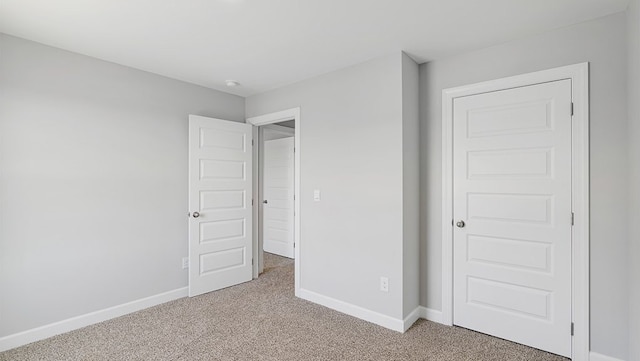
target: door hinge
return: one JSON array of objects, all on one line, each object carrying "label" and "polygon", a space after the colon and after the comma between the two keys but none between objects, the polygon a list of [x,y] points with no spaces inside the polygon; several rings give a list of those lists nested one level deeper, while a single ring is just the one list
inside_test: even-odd
[{"label": "door hinge", "polygon": [[573,211],[571,214],[571,225],[573,226],[575,223],[575,215]]},{"label": "door hinge", "polygon": [[574,114],[574,104],[572,101],[571,106],[571,116],[575,115]]},{"label": "door hinge", "polygon": [[252,207],[254,204],[254,199],[252,199],[252,203],[251,201]]},{"label": "door hinge", "polygon": [[572,321],[571,326],[571,336],[574,336],[574,324]]},{"label": "door hinge", "polygon": [[254,146],[254,141],[252,138],[251,145]]},{"label": "door hinge", "polygon": [[254,264],[254,260],[252,257],[251,264],[252,262],[252,267]]}]

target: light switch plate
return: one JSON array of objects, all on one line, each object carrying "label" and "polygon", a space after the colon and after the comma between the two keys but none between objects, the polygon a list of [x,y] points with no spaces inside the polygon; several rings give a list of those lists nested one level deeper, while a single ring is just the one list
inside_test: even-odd
[{"label": "light switch plate", "polygon": [[315,191],[314,189],[314,195],[313,193],[314,201],[320,201],[321,199],[320,190],[316,189]]}]

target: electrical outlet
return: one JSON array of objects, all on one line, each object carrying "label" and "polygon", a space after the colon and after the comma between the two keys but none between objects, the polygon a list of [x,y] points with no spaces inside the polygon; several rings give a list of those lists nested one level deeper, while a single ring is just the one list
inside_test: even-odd
[{"label": "electrical outlet", "polygon": [[380,291],[387,292],[388,292],[389,288],[389,281],[387,277],[380,277]]},{"label": "electrical outlet", "polygon": [[189,258],[187,257],[183,257],[182,260],[182,269],[186,269],[189,268]]}]

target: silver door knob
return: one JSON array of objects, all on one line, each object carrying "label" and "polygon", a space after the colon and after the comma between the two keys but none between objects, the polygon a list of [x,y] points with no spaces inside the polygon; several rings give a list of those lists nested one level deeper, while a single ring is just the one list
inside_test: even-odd
[{"label": "silver door knob", "polygon": [[465,222],[461,220],[457,222],[456,221],[456,225],[458,228],[462,228],[465,227]]},{"label": "silver door knob", "polygon": [[193,212],[192,216],[195,218],[198,218],[200,215],[200,213],[198,212]]}]

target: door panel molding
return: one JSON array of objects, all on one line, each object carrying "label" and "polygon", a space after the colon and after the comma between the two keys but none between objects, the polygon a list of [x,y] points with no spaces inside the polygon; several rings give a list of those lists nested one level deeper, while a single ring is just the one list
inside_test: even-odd
[{"label": "door panel molding", "polygon": [[589,103],[588,99],[589,87],[589,63],[582,63],[572,65],[443,90],[442,95],[442,249],[442,324],[453,325],[453,137],[453,105],[456,98],[562,80],[570,79],[573,105],[572,130],[572,208],[574,215],[574,225],[572,229],[572,296],[571,300],[572,320],[575,326],[572,341],[572,360],[588,360],[589,354],[589,212]]}]

